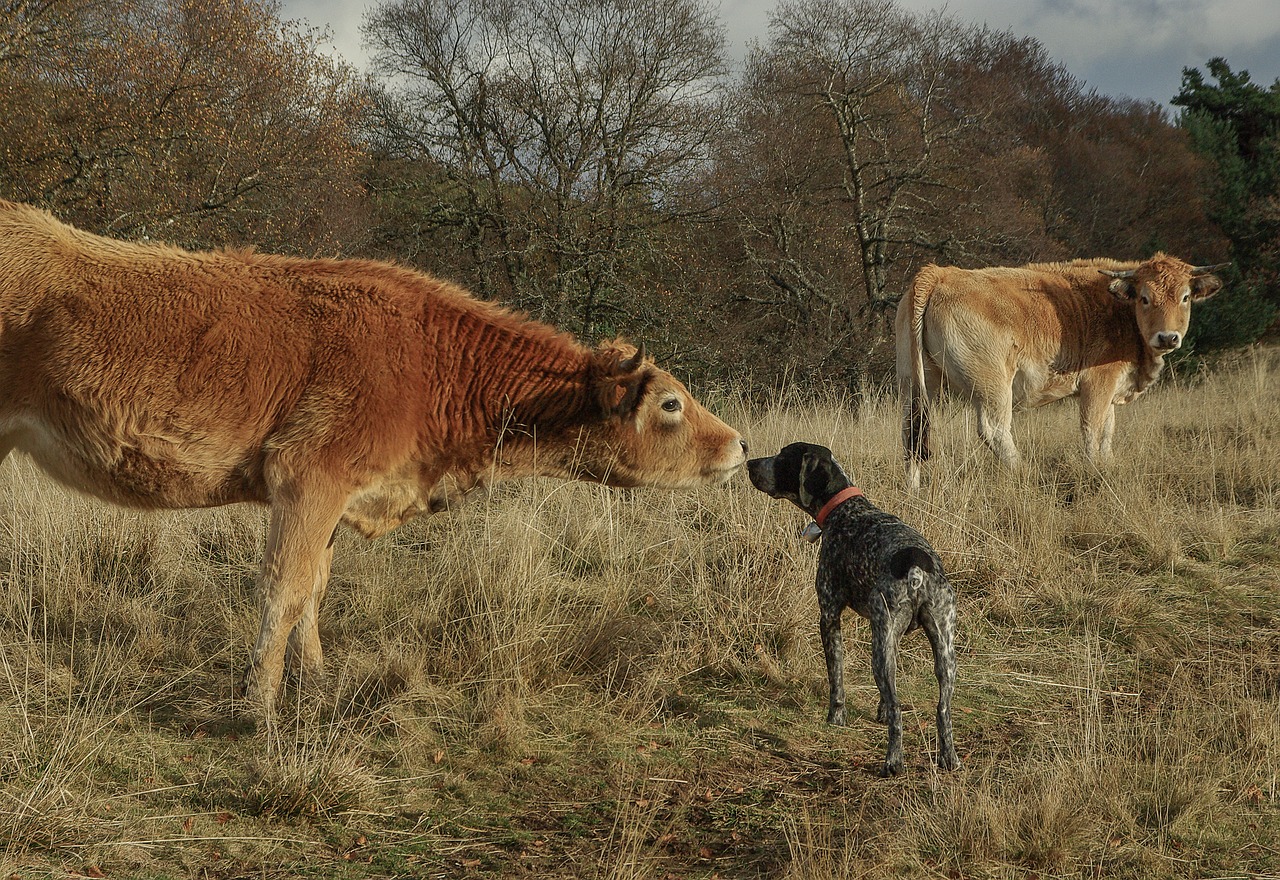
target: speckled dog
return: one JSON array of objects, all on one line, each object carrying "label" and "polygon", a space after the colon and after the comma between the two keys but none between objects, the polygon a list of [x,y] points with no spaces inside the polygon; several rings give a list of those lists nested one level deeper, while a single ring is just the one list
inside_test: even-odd
[{"label": "speckled dog", "polygon": [[772,497],[789,500],[814,517],[820,532],[806,530],[806,534],[823,536],[816,581],[820,613],[820,627],[830,687],[828,723],[841,725],[846,722],[841,614],[847,606],[871,622],[873,675],[880,694],[877,720],[889,726],[889,744],[881,775],[899,774],[903,769],[901,715],[895,684],[898,639],[917,627],[923,628],[931,643],[940,695],[936,713],[939,744],[938,764],[952,770],[959,764],[953,741],[950,707],[955,682],[955,595],[935,551],[920,534],[897,518],[876,508],[861,492],[824,446],[793,442],[773,457],[749,460],[747,467],[751,484]]}]

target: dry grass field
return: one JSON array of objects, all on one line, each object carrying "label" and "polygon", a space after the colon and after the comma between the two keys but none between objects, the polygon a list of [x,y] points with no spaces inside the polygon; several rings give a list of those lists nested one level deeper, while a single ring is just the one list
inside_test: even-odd
[{"label": "dry grass field", "polygon": [[0,808],[0,877],[382,878],[393,877],[684,878],[982,877],[1280,878],[1280,355],[1255,351],[1205,375],[1166,376],[1150,395],[1119,411],[1116,463],[1098,472],[1081,464],[1074,404],[1020,415],[1014,431],[1029,463],[1016,476],[998,473],[961,405],[942,411],[930,483],[917,498],[904,493],[895,399],[877,392],[825,405],[756,407],[711,400],[763,455],[796,438],[829,444],[876,502],[920,528],[940,550],[959,592],[961,638],[955,724],[963,768],[948,775],[932,767],[934,686],[927,640],[917,632],[903,643],[907,773],[887,781],[874,775],[886,745],[868,665],[866,624],[847,617],[850,726],[829,729],[812,583],[817,550],[797,539],[802,514],[737,483],[696,493],[621,491],[546,481],[512,484],[371,544],[342,534],[321,625],[332,679],[323,687],[288,690],[273,724],[241,715],[231,693],[258,622],[253,580],[264,539],[264,513],[254,507],[145,516],[60,490],[16,456],[0,474]]}]

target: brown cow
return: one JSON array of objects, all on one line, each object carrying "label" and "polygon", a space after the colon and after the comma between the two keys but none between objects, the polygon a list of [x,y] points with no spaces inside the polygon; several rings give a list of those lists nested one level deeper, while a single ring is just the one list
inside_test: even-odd
[{"label": "brown cow", "polygon": [[1165,355],[1180,347],[1189,325],[1191,303],[1212,296],[1222,284],[1211,272],[1221,266],[1195,267],[1159,252],[1143,263],[1099,259],[973,270],[928,265],[916,275],[911,291],[900,302],[896,316],[897,378],[904,409],[903,432],[909,486],[919,488],[921,462],[929,457],[929,404],[945,386],[973,399],[980,436],[1004,464],[1015,468],[1019,458],[1011,434],[1012,410],[1030,408],[1078,393],[1085,450],[1090,460],[1106,459],[1110,452],[1114,423],[1114,405],[1132,401],[1160,376]]},{"label": "brown cow", "polygon": [[372,539],[417,515],[435,511],[484,482],[535,474],[587,480],[614,486],[688,487],[725,481],[745,463],[742,437],[697,403],[681,383],[630,347],[614,342],[593,350],[548,327],[471,297],[458,287],[402,267],[369,261],[289,258],[238,251],[195,253],[160,244],[121,242],[77,230],[32,207],[0,201],[0,457],[21,449],[57,480],[118,504],[151,509],[206,507],[246,501],[270,505],[270,524],[261,578],[264,616],[243,684],[247,697],[270,709],[286,663],[308,676],[322,670],[317,614],[328,576],[335,528],[343,522]]}]

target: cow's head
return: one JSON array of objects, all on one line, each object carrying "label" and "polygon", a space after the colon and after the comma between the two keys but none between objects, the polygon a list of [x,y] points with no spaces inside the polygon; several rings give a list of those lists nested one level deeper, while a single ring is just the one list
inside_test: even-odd
[{"label": "cow's head", "polygon": [[1159,253],[1134,269],[1122,270],[1098,270],[1113,279],[1109,285],[1110,292],[1119,299],[1133,304],[1140,334],[1153,353],[1159,356],[1176,350],[1185,339],[1190,317],[1191,303],[1210,297],[1222,287],[1222,281],[1211,272],[1230,264],[1193,266],[1163,254]]},{"label": "cow's head", "polygon": [[713,415],[692,396],[682,383],[647,359],[643,350],[618,342],[603,344],[592,353],[591,390],[603,420],[592,422],[580,431],[575,475],[617,487],[644,486],[679,488],[727,481],[746,461],[746,445],[740,434]]}]

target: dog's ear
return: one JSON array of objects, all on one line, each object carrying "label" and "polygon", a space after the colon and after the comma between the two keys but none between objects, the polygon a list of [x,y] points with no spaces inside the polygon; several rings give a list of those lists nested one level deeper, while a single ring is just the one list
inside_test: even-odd
[{"label": "dog's ear", "polygon": [[823,468],[823,463],[820,457],[809,451],[802,453],[798,476],[797,496],[802,507],[808,508],[814,503],[816,495],[824,490],[826,480],[820,472]]}]

